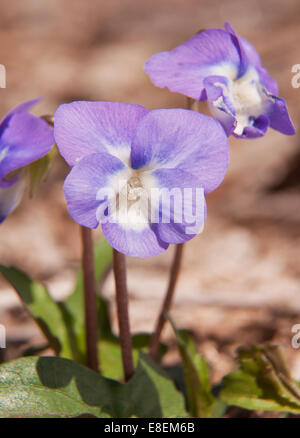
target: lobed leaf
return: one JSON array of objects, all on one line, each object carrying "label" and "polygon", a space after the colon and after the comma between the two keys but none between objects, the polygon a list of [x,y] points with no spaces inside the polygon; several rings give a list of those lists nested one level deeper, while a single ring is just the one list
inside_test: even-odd
[{"label": "lobed leaf", "polygon": [[300,413],[300,384],[291,377],[282,349],[277,346],[252,346],[251,348],[245,349],[239,349],[238,360],[240,368],[224,377],[222,384],[223,387],[220,394],[222,400],[231,405],[253,410],[275,411],[295,413]]}]

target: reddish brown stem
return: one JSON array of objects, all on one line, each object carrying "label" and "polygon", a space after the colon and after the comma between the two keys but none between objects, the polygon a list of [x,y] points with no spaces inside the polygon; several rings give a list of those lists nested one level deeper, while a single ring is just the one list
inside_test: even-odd
[{"label": "reddish brown stem", "polygon": [[86,337],[87,361],[87,366],[94,371],[99,372],[98,353],[98,332],[97,311],[96,288],[95,282],[94,263],[93,243],[92,236],[92,231],[88,228],[81,226],[82,248],[82,266],[83,272],[84,294],[85,321]]},{"label": "reddish brown stem", "polygon": [[126,276],[126,260],[125,255],[120,253],[116,250],[113,250],[113,263],[116,291],[116,296],[118,320],[119,328],[121,349],[124,374],[125,381],[128,381],[134,372],[134,366],[132,352],[132,342],[130,332],[128,305],[127,279]]},{"label": "reddish brown stem", "polygon": [[156,324],[155,329],[150,341],[149,352],[150,356],[154,361],[157,357],[158,353],[161,334],[163,330],[166,320],[166,315],[169,311],[172,303],[179,274],[183,255],[183,250],[184,244],[180,244],[175,246],[175,252],[171,268],[168,287]]}]

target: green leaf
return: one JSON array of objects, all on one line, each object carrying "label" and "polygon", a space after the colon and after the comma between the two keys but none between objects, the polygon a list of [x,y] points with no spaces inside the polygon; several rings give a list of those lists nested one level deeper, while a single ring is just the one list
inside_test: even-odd
[{"label": "green leaf", "polygon": [[[14,288],[22,300],[23,303],[43,332],[47,339],[51,348],[60,356],[73,359],[82,364],[86,364],[85,328],[84,315],[83,284],[82,271],[79,272],[76,287],[73,293],[69,296],[65,302],[55,302],[51,297],[46,287],[40,283],[32,280],[23,272],[15,268],[9,268],[0,265],[0,271],[7,280]],[[95,244],[94,248],[95,254],[95,273],[97,284],[111,263],[112,255],[112,250],[107,241],[103,240]],[[108,306],[105,300],[97,296],[98,316],[101,334],[104,338],[112,336],[109,320]]]},{"label": "green leaf", "polygon": [[[151,334],[147,333],[137,333],[132,336],[132,340],[133,350],[139,351],[141,350],[147,353],[151,338]],[[160,344],[159,346],[157,359],[159,362],[166,353],[168,349],[168,348],[165,344],[161,343]]]},{"label": "green leaf", "polygon": [[73,356],[72,348],[69,337],[68,328],[65,322],[64,316],[59,306],[51,297],[47,289],[41,284],[32,280],[23,272],[14,268],[10,268],[0,265],[0,271],[5,278],[15,289],[25,306],[44,334],[49,342],[49,345],[53,348],[56,353],[68,358],[72,358]]},{"label": "green leaf", "polygon": [[[101,371],[102,375],[116,380],[121,380],[124,374],[123,369],[121,351],[120,343],[118,338],[114,336],[109,337],[101,338],[98,345],[99,351],[99,359],[101,363]],[[134,364],[137,365],[139,358],[139,352],[142,351],[147,352],[151,336],[148,334],[142,333],[140,334],[136,334],[132,336],[133,354]],[[166,353],[167,349],[165,345],[161,344],[159,351],[159,359]]]},{"label": "green leaf", "polygon": [[224,377],[222,384],[223,388],[220,395],[222,400],[229,404],[251,410],[276,411],[283,412],[300,413],[300,385],[291,377],[282,349],[277,346],[252,346],[251,348],[238,350],[238,360],[240,368]]},{"label": "green leaf", "polygon": [[187,413],[184,406],[184,399],[182,394],[176,390],[173,382],[162,368],[151,360],[148,356],[141,352],[140,357],[139,364],[135,373],[131,380],[126,385],[127,396],[126,399],[130,399],[130,406],[126,416],[135,416],[143,418],[147,417],[176,418],[187,417]]},{"label": "green leaf", "polygon": [[121,403],[121,384],[101,378],[98,374],[72,361],[62,358],[39,357],[41,358],[22,358],[0,366],[0,417],[71,417],[86,413],[100,417],[109,417],[116,413],[115,410],[114,401]]},{"label": "green leaf", "polygon": [[128,383],[124,384],[105,378],[81,365],[67,359],[54,357],[24,358],[13,361],[0,366],[0,417],[69,417],[86,416],[127,418],[128,417],[181,417],[186,416],[183,398],[175,388],[172,382],[161,369],[154,365],[148,357],[142,355],[136,373]]},{"label": "green leaf", "polygon": [[173,322],[170,320],[176,335],[177,344],[183,363],[185,381],[188,405],[189,411],[192,417],[207,418],[211,418],[216,416],[217,412],[220,408],[219,404],[212,393],[210,382],[210,372],[209,367],[205,360],[197,351],[196,345],[188,332],[181,330],[177,330]]}]

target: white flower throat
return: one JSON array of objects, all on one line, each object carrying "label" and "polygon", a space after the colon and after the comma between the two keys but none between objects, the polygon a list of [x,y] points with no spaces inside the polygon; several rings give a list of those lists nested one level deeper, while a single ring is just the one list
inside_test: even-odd
[{"label": "white flower throat", "polygon": [[157,185],[156,179],[154,177],[148,170],[135,170],[131,168],[127,168],[122,171],[117,173],[113,178],[111,182],[115,195],[111,199],[112,203],[111,208],[113,215],[122,226],[126,228],[130,228],[139,231],[147,226],[149,222],[151,214],[151,189]]},{"label": "white flower throat", "polygon": [[127,200],[130,202],[135,202],[139,200],[144,193],[145,190],[139,177],[135,176],[132,176],[127,182]]},{"label": "white flower throat", "polygon": [[[233,132],[238,135],[242,135],[245,127],[251,126],[256,118],[260,115],[266,112],[271,101],[270,97],[260,83],[257,71],[253,68],[249,68],[243,76],[235,80],[236,75],[233,74],[234,69],[229,70],[225,68],[226,77],[228,81],[228,86],[220,82],[215,82],[214,85],[222,88],[224,94],[220,97],[209,106],[214,116],[222,120],[226,115],[225,113],[235,116],[236,124]],[[228,97],[233,104],[236,114],[233,114],[224,102],[223,95],[224,97]]]}]

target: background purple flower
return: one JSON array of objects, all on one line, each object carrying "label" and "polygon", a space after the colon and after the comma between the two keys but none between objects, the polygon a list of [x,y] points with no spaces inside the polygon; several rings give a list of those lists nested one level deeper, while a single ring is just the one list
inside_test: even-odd
[{"label": "background purple flower", "polygon": [[284,134],[291,135],[295,133],[284,99],[278,97],[278,87],[276,81],[270,77],[266,69],[262,67],[259,55],[250,43],[235,33],[230,24],[226,23],[225,30],[219,29],[209,29],[199,33],[183,44],[167,52],[162,52],[154,55],[145,63],[145,69],[156,86],[167,87],[172,91],[182,93],[197,100],[208,100],[210,109],[214,117],[221,121],[228,135],[232,134],[237,137],[252,138],[264,136],[269,126]]},{"label": "background purple flower", "polygon": [[[55,116],[55,138],[61,153],[69,164],[73,167],[64,184],[64,191],[69,211],[74,220],[87,227],[94,228],[101,222],[104,235],[108,241],[115,249],[128,255],[143,257],[152,256],[165,251],[170,243],[180,243],[191,239],[203,226],[206,214],[204,194],[214,190],[223,180],[228,164],[228,140],[219,122],[210,117],[191,111],[179,109],[159,110],[149,111],[140,106],[121,103],[103,102],[74,102],[59,107]],[[198,201],[202,202],[202,209],[196,220],[194,233],[187,233],[187,225],[192,224],[191,217],[186,217],[183,213],[184,206],[175,202],[169,206],[163,198],[159,189],[174,190],[185,196],[185,189],[190,189],[189,206],[194,212]],[[153,189],[158,189],[158,195],[149,211],[148,196]],[[108,202],[102,198],[102,192],[110,190]],[[152,214],[159,220],[154,222]],[[198,188],[203,189],[199,195]],[[166,221],[167,213],[170,220]]]},{"label": "background purple flower", "polygon": [[24,103],[16,107],[5,116],[0,123],[0,224],[15,209],[19,202],[26,187],[25,180],[25,174],[22,169],[27,165],[35,161],[45,155],[49,152],[54,143],[53,131],[44,120],[28,113],[28,110],[41,99],[36,99]]}]

